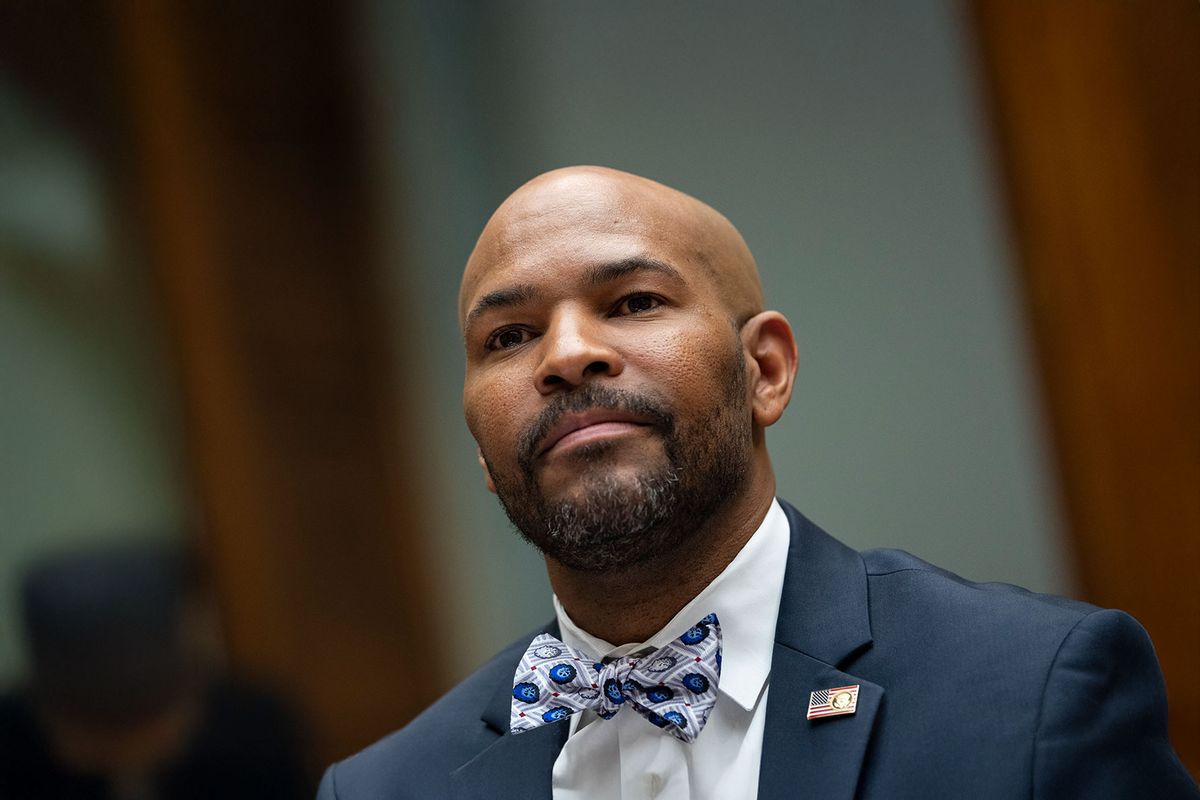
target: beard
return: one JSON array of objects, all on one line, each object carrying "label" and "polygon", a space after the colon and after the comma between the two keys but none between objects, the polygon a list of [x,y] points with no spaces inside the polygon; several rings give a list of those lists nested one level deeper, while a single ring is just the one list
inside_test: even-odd
[{"label": "beard", "polygon": [[[716,373],[725,379],[711,408],[698,409],[682,422],[667,404],[653,395],[616,389],[591,382],[555,397],[523,435],[519,444],[516,475],[500,474],[484,455],[503,509],[520,534],[543,553],[571,569],[588,572],[618,571],[678,552],[733,495],[740,491],[749,470],[753,437],[743,355],[738,346]],[[658,464],[648,464],[633,475],[621,477],[607,470],[605,460],[622,442],[601,441],[577,446],[570,455],[579,464],[577,484],[570,500],[547,499],[536,475],[537,444],[563,414],[594,409],[633,413],[647,421],[652,432],[662,443],[663,454]]]}]

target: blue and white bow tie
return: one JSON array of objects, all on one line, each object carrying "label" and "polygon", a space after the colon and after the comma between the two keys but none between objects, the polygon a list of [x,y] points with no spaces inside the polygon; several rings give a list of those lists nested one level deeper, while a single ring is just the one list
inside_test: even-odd
[{"label": "blue and white bow tie", "polygon": [[529,645],[515,673],[509,730],[515,734],[567,718],[580,711],[592,709],[603,719],[611,719],[626,705],[684,742],[692,742],[704,727],[715,702],[721,666],[721,633],[717,616],[711,613],[678,638],[655,651],[630,654],[603,664],[547,634],[538,635]]}]

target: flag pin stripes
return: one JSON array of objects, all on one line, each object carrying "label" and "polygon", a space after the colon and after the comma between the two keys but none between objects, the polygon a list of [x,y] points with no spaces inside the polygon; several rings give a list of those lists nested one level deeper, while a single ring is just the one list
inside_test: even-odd
[{"label": "flag pin stripes", "polygon": [[809,720],[830,716],[846,715],[855,713],[860,685],[847,686],[818,690],[811,692],[807,715]]}]

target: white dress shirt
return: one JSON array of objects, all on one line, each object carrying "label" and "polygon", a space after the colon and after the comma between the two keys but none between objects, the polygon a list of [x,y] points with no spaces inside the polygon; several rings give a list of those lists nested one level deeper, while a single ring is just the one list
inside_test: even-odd
[{"label": "white dress shirt", "polygon": [[718,615],[723,639],[723,659],[717,699],[707,724],[691,745],[663,731],[632,710],[624,710],[609,721],[601,720],[591,711],[570,718],[571,732],[552,769],[554,800],[734,800],[757,797],[769,676],[790,535],[789,524],[778,502],[774,500],[759,527],[726,569],[647,642],[614,646],[585,632],[571,620],[556,596],[554,604],[564,643],[599,658],[616,657],[648,646],[659,648],[713,611]]}]

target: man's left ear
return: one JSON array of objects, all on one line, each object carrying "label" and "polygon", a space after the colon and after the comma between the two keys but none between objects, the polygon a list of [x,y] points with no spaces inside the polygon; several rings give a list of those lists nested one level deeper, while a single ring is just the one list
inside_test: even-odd
[{"label": "man's left ear", "polygon": [[752,317],[742,326],[740,334],[750,373],[753,418],[756,425],[763,428],[770,426],[780,418],[791,398],[798,362],[797,345],[790,325],[783,315],[775,311],[764,311]]}]

